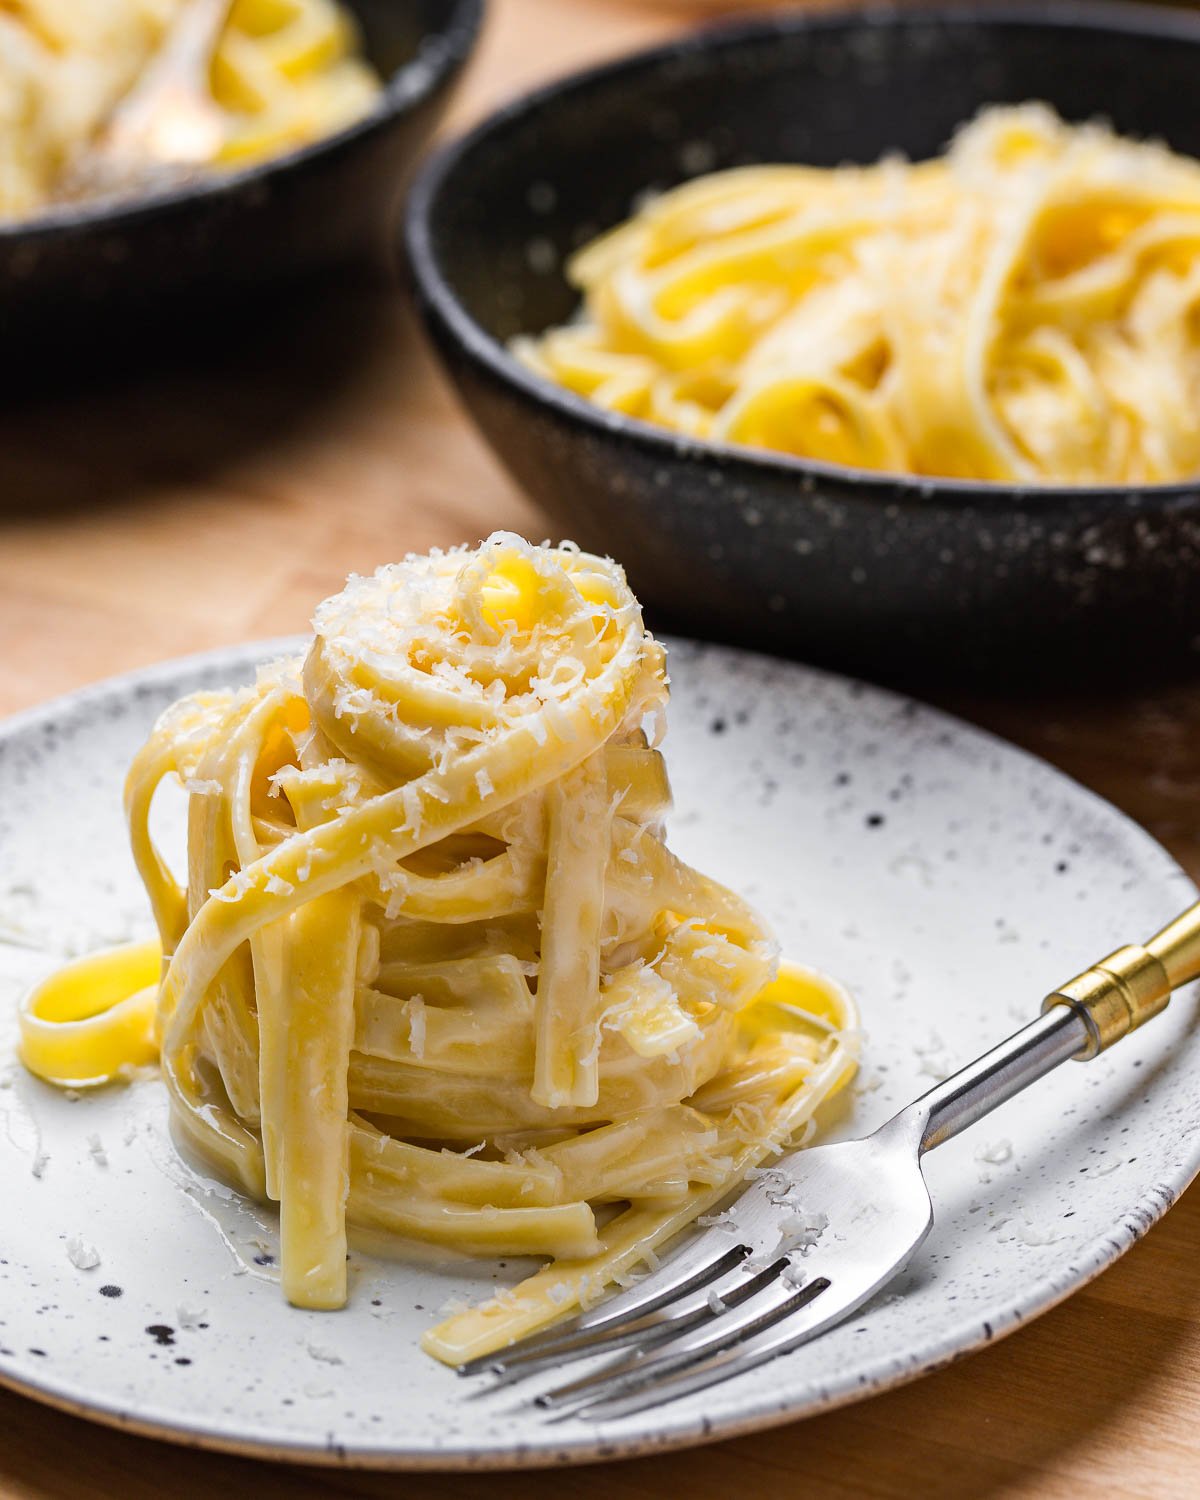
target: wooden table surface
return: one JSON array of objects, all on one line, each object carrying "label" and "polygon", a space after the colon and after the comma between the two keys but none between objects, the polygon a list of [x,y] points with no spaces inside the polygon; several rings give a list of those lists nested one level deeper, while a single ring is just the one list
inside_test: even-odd
[{"label": "wooden table surface", "polygon": [[[15,710],[105,675],[183,652],[304,628],[313,604],[357,572],[431,545],[473,540],[500,525],[542,536],[545,524],[505,478],[455,406],[398,293],[363,274],[305,304],[267,335],[170,364],[5,403],[0,410],[0,713]],[[700,1500],[746,1495],[824,1497],[1195,1497],[1200,1490],[1200,1195],[1194,1191],[1122,1261],[1066,1304],[988,1351],[918,1383],[823,1417],[691,1452],[560,1474],[395,1477],[297,1468],[189,1452],[103,1429],[0,1391],[0,1497],[73,1497],[386,1495],[558,1499],[565,1485],[585,1500],[639,1500],[669,1493]],[[1182,683],[1116,698],[955,698],[949,705],[1047,757],[1128,810],[1199,876],[1200,689]],[[714,5],[624,0],[493,0],[490,25],[452,115],[457,125],[536,80],[692,25]]]}]

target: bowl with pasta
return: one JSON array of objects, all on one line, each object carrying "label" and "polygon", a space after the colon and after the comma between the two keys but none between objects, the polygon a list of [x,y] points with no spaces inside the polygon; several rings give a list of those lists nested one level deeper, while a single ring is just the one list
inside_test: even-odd
[{"label": "bowl with pasta", "polygon": [[[130,339],[142,329],[171,330],[181,313],[239,293],[253,301],[307,273],[384,252],[405,172],[434,125],[476,37],[483,0],[234,0],[224,9],[200,0],[18,0],[0,10],[0,332],[9,351],[67,366],[93,329]],[[138,151],[100,172],[96,145],[137,130]],[[187,36],[207,14],[219,27],[202,45]],[[165,64],[182,80],[176,94],[155,85]]]},{"label": "bowl with pasta", "polygon": [[407,245],[426,322],[475,420],[515,478],[582,545],[620,552],[653,616],[689,630],[880,673],[1011,671],[1170,661],[1192,650],[1200,601],[1200,127],[1182,101],[1200,57],[1200,23],[1190,16],[1112,5],[776,16],[707,30],[571,78],[512,104],[436,156],[409,199]]}]

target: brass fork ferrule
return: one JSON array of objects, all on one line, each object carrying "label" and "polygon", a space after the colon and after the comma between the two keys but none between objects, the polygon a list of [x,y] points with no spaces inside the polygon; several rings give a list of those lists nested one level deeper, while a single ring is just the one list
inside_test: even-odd
[{"label": "brass fork ferrule", "polygon": [[1068,1005],[1084,1018],[1088,1029],[1089,1043],[1077,1056],[1079,1061],[1092,1058],[1165,1009],[1173,987],[1162,962],[1144,947],[1128,944],[1047,995],[1042,1007],[1044,1012],[1054,1005]]}]

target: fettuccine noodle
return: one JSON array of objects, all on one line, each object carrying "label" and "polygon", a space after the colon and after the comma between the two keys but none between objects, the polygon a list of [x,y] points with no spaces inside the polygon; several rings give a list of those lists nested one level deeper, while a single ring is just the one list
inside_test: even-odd
[{"label": "fettuccine noodle", "polygon": [[[0,0],[0,220],[29,217],[51,200],[60,175],[111,114],[153,56],[185,0]],[[211,94],[223,111],[227,133],[212,166],[237,166],[277,155],[333,132],[366,113],[381,89],[377,74],[361,56],[354,17],[334,0],[235,0],[211,67]]]},{"label": "fettuccine noodle", "polygon": [[[667,695],[663,648],[649,635],[621,570],[607,560],[498,534],[478,549],[415,558],[350,583],[319,608],[308,656],[265,668],[251,689],[186,697],[164,715],[130,770],[126,798],[134,853],[158,923],[165,965],[143,947],[74,965],[33,992],[22,1011],[23,1060],[45,1078],[77,1086],[112,1078],[117,1060],[142,1061],[155,1023],[177,1134],[250,1196],[280,1203],[283,1291],[297,1306],[333,1309],[347,1299],[347,1226],[475,1254],[548,1256],[552,1263],[513,1290],[451,1318],[426,1336],[428,1351],[451,1363],[496,1348],[586,1302],[729,1192],[762,1158],[803,1136],[817,1107],[853,1073],[856,1014],[840,987],[797,968],[777,973],[773,940],[743,900],[670,854],[662,830],[670,793],[657,740]],[[177,884],[147,831],[154,790],[172,773],[189,792],[187,889]]]},{"label": "fettuccine noodle", "polygon": [[863,469],[984,480],[1073,485],[1166,483],[1200,473],[1200,164],[1157,145],[1132,142],[1099,125],[1069,127],[1042,105],[989,109],[959,133],[945,158],[913,165],[890,159],[868,168],[751,167],[710,174],[656,198],[626,223],[576,254],[568,271],[585,296],[579,321],[513,347],[531,367],[600,405],[701,440],[720,440]]}]

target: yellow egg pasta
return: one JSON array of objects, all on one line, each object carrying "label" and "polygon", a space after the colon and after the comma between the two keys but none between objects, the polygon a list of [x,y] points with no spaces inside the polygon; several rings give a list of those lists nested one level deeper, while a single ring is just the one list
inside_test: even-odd
[{"label": "yellow egg pasta", "polygon": [[[33,216],[48,203],[74,156],[101,128],[153,56],[186,0],[0,0],[0,222]],[[211,93],[224,114],[226,136],[211,165],[231,167],[274,156],[333,132],[368,112],[381,88],[377,75],[360,54],[354,18],[334,0],[235,0],[211,66]]]},{"label": "yellow egg pasta", "polygon": [[[355,1229],[477,1255],[535,1255],[551,1262],[524,1283],[446,1321],[425,1336],[428,1352],[452,1363],[492,1350],[585,1304],[721,1198],[764,1158],[805,1136],[817,1107],[852,1076],[856,1053],[856,1011],[839,985],[776,961],[774,941],[742,899],[673,856],[663,837],[670,792],[658,739],[668,692],[663,649],[647,632],[621,569],[607,560],[498,533],[478,548],[419,556],[360,579],[320,606],[308,655],[264,668],[253,688],[186,697],[163,716],[128,774],[127,805],[134,854],[159,926],[164,963],[155,1001],[162,1068],[177,1134],[248,1195],[280,1203],[283,1291],[297,1306],[331,1308],[346,1301],[346,1236]],[[22,1012],[23,1060],[51,1081],[93,1085],[119,1073],[118,1033],[145,1049],[145,1000],[104,1026],[106,1009],[145,987],[156,954],[137,950],[123,992],[113,954],[97,956],[91,1002],[85,1002],[86,962],[33,991]],[[188,791],[187,880],[179,885],[149,835],[149,809],[159,782],[174,774]]]},{"label": "yellow egg pasta", "polygon": [[1200,162],[1121,137],[1102,125],[1069,126],[1042,104],[990,108],[959,132],[944,158],[915,164],[888,158],[871,167],[761,166],[711,173],[651,200],[632,219],[578,252],[568,269],[584,300],[576,322],[514,343],[515,353],[535,370],[600,405],[698,439],[752,446],[859,469],[976,480],[1077,486],[1171,482],[1200,474]]}]

